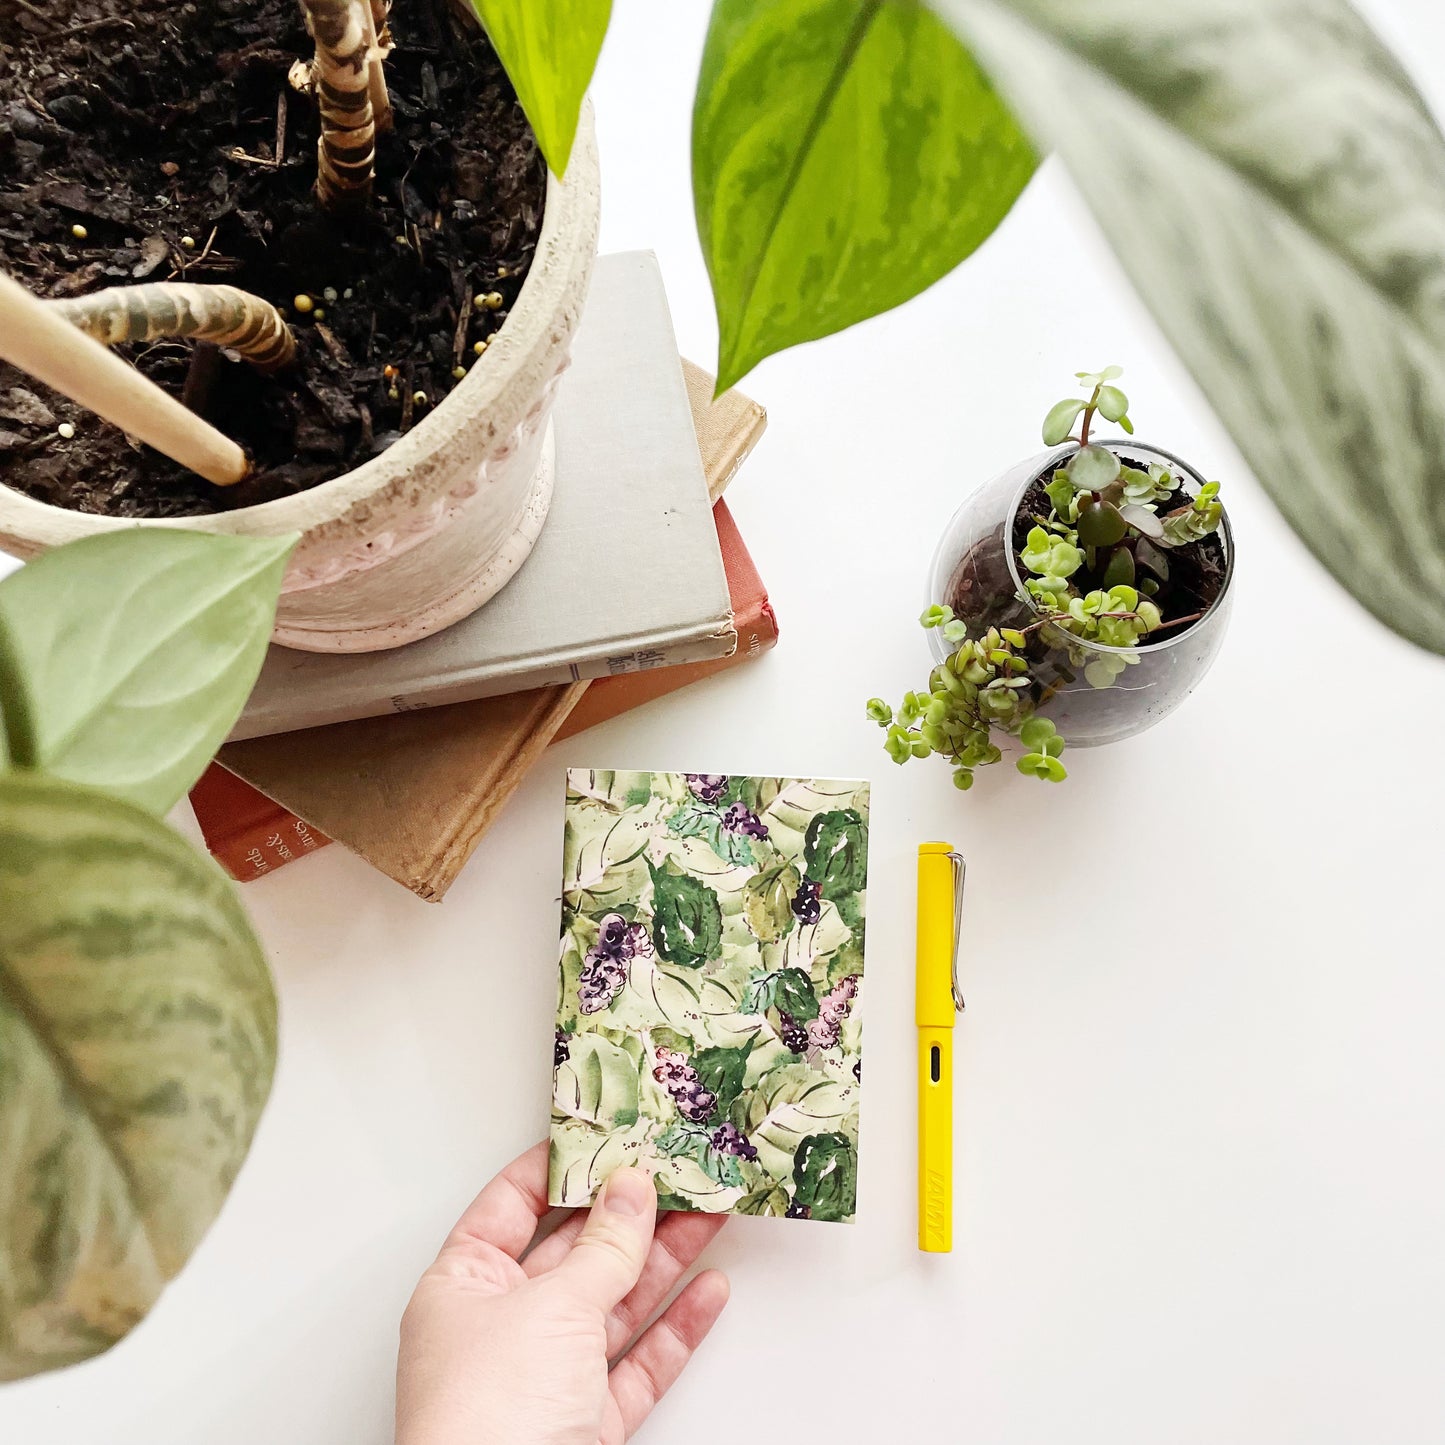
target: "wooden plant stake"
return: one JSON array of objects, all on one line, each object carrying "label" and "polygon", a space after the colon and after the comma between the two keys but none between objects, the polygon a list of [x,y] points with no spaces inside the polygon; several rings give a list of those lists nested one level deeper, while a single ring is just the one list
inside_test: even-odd
[{"label": "wooden plant stake", "polygon": [[56,306],[39,299],[7,275],[0,273],[0,357],[216,485],[231,485],[245,478],[250,465],[240,446],[186,408],[120,358],[65,319]]}]

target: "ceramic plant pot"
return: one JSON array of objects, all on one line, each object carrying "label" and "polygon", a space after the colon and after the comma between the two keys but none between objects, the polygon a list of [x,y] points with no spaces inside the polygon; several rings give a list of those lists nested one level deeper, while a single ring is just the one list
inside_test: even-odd
[{"label": "ceramic plant pot", "polygon": [[532,267],[513,307],[483,356],[439,405],[386,451],[346,474],[294,496],[215,515],[139,521],[86,514],[52,506],[0,485],[0,549],[22,558],[88,535],[139,524],[266,536],[300,533],[279,601],[275,641],[299,650],[356,653],[395,647],[435,633],[476,610],[500,589],[526,559],[546,517],[552,489],[551,406],[587,292],[595,255],[599,210],[598,155],[589,107],[578,132],[565,180],[549,177],[542,227]]},{"label": "ceramic plant pot", "polygon": [[[1099,745],[1123,740],[1149,728],[1178,706],[1206,674],[1221,644],[1230,611],[1234,547],[1226,513],[1217,532],[1224,558],[1224,583],[1217,597],[1197,622],[1128,649],[1077,640],[1050,626],[1038,630],[1029,652],[1035,712],[1051,720],[1070,747]],[[1034,483],[1051,472],[1075,447],[1069,442],[1011,467],[974,492],[949,521],[929,572],[927,603],[948,603],[974,636],[991,626],[1024,628],[1040,616],[1025,587],[1014,545],[1015,526],[1021,504]],[[1197,495],[1205,480],[1183,460],[1157,447],[1131,440],[1102,442],[1128,464],[1144,469],[1152,461],[1168,465],[1190,495]],[[1090,662],[1107,654],[1128,664],[1108,686],[1096,686],[1085,677]],[[939,631],[928,632],[936,660],[942,661],[950,649]]]}]

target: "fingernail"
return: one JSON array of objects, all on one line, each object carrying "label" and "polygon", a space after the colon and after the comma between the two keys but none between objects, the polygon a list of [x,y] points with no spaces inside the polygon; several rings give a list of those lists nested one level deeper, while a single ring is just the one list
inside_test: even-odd
[{"label": "fingernail", "polygon": [[627,1167],[618,1170],[609,1177],[604,1190],[602,1203],[606,1210],[620,1214],[636,1216],[655,1206],[656,1194],[650,1177],[634,1167]]}]

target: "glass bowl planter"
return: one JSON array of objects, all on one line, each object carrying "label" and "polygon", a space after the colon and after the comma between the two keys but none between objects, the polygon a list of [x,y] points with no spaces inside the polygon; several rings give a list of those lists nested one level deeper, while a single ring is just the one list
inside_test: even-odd
[{"label": "glass bowl planter", "polygon": [[[1035,713],[1051,720],[1069,747],[1103,745],[1133,736],[1154,725],[1183,701],[1208,671],[1223,639],[1232,600],[1233,541],[1226,513],[1216,534],[1223,552],[1224,580],[1218,595],[1196,622],[1170,630],[1128,649],[1079,640],[1048,624],[1030,634],[1031,694]],[[975,637],[989,626],[1025,628],[1041,616],[1024,587],[1014,541],[1018,513],[1032,486],[1053,471],[1077,447],[1071,441],[1016,464],[976,490],[953,515],[939,543],[929,573],[927,603],[949,604]],[[1128,464],[1143,469],[1152,461],[1168,466],[1190,495],[1196,495],[1206,480],[1172,452],[1130,439],[1099,441]],[[1108,686],[1094,686],[1084,672],[1094,660],[1126,664]],[[937,629],[928,633],[935,660],[941,662],[953,650]]]}]

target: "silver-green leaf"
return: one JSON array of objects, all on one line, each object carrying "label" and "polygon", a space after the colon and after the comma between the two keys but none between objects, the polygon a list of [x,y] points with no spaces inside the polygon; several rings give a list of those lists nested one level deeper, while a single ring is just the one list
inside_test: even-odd
[{"label": "silver-green leaf", "polygon": [[585,97],[610,20],[611,0],[473,0],[474,5],[512,83],[551,171],[560,177],[565,174]]},{"label": "silver-green leaf", "polygon": [[138,807],[63,781],[16,772],[0,778],[0,1160],[0,1380],[76,1362],[104,1350],[141,1319],[211,1225],[244,1158],[270,1086],[276,1052],[276,1004],[266,963],[228,881],[166,826]]},{"label": "silver-green leaf", "polygon": [[693,117],[693,177],[698,229],[712,281],[720,326],[719,391],[733,384],[763,358],[786,347],[830,334],[909,299],[951,270],[992,233],[1036,168],[1036,155],[984,74],[945,26],[922,6],[882,0],[714,0]]},{"label": "silver-green leaf", "polygon": [[98,535],[47,552],[0,583],[0,706],[13,764],[102,788],[161,815],[195,782],[229,731],[256,678],[269,642],[282,573],[295,538],[256,538],[144,527]]},{"label": "silver-green leaf", "polygon": [[1134,282],[1281,510],[1324,564],[1376,617],[1426,648],[1445,653],[1445,210],[1445,141],[1421,98],[1384,45],[1345,0],[1193,0],[1188,5],[1131,0],[930,0],[957,28],[1039,141],[1057,147]]}]

